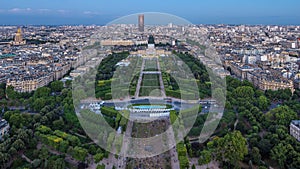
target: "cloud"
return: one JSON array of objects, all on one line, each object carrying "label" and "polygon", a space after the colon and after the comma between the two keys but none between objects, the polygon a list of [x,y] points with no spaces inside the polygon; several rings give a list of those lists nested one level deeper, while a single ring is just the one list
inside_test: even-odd
[{"label": "cloud", "polygon": [[38,12],[43,12],[41,13],[47,12],[51,12],[51,10],[49,9],[37,9]]},{"label": "cloud", "polygon": [[53,9],[41,8],[37,9],[27,8],[14,8],[10,9],[0,9],[0,13],[3,14],[3,13],[12,14],[23,14],[44,15],[48,14],[59,15],[63,16],[64,15],[69,15],[73,14],[80,15],[93,16],[100,15],[100,13],[99,12],[91,11],[72,11],[61,9]]},{"label": "cloud", "polygon": [[61,9],[56,11],[61,14],[65,14],[69,13],[69,11]]},{"label": "cloud", "polygon": [[99,13],[97,12],[88,11],[84,11],[83,14],[86,15],[99,15]]},{"label": "cloud", "polygon": [[39,9],[25,8],[13,8],[11,9],[0,9],[0,13],[16,14],[43,14],[47,13],[52,12],[52,10],[43,8]]},{"label": "cloud", "polygon": [[32,9],[30,8],[15,8],[8,10],[8,12],[13,13],[25,13],[32,12]]}]

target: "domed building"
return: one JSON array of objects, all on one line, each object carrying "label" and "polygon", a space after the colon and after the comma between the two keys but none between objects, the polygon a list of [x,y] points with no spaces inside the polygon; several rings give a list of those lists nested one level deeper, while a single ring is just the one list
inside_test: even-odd
[{"label": "domed building", "polygon": [[14,38],[14,41],[11,43],[14,45],[25,45],[26,44],[26,40],[23,40],[21,28],[18,28],[17,32]]}]

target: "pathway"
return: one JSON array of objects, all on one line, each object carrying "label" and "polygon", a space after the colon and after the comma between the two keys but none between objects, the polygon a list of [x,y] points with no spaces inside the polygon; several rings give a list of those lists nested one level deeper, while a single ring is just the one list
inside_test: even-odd
[{"label": "pathway", "polygon": [[139,94],[141,86],[143,76],[143,72],[145,65],[145,59],[143,59],[140,73],[137,85],[135,94],[135,98],[138,98],[139,96]]},{"label": "pathway", "polygon": [[140,73],[137,85],[135,94],[135,98],[138,98],[139,96],[139,94],[143,78],[143,75],[146,74],[155,74],[159,75],[160,89],[161,94],[164,99],[166,96],[163,80],[161,70],[159,61],[157,59],[156,62],[158,71],[144,71],[146,59],[143,59]]},{"label": "pathway", "polygon": [[169,144],[169,148],[172,145],[174,145],[169,151],[171,158],[171,165],[172,169],[179,169],[180,167],[179,161],[178,158],[178,154],[176,148],[176,142],[174,133],[173,128],[171,125],[170,120],[168,120],[170,128],[166,131],[168,144]]},{"label": "pathway", "polygon": [[133,125],[133,121],[129,120],[128,121],[128,122],[125,133],[123,139],[122,147],[120,155],[118,159],[117,166],[117,168],[124,169],[126,168],[126,161],[127,157],[128,149],[130,142],[129,138],[130,139],[131,138]]},{"label": "pathway", "polygon": [[160,86],[161,93],[163,98],[167,97],[166,96],[164,85],[162,77],[161,69],[160,64],[158,59],[157,62],[157,66],[158,72],[160,72],[159,76]]}]

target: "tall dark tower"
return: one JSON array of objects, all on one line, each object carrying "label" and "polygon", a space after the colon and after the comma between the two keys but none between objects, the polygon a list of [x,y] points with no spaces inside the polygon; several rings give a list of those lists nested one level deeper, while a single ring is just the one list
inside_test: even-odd
[{"label": "tall dark tower", "polygon": [[138,15],[138,28],[140,32],[144,32],[144,15],[142,14],[140,15]]}]

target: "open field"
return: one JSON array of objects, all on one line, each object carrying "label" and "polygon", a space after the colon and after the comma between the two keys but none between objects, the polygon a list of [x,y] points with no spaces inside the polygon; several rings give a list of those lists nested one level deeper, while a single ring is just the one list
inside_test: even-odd
[{"label": "open field", "polygon": [[149,95],[161,96],[160,89],[159,75],[157,74],[145,74],[144,73],[142,82],[139,96],[151,96]]},{"label": "open field", "polygon": [[[153,157],[143,158],[138,158],[132,159],[134,158],[129,158],[127,161],[127,169],[137,168],[146,169],[168,168],[171,168],[171,155],[170,150],[159,155]],[[137,138],[147,138],[152,137],[158,135],[162,133],[167,129],[170,124],[168,119],[158,119],[160,120],[156,120],[149,123],[140,123],[134,122],[133,128],[132,131],[132,137]],[[140,150],[137,150],[141,152],[145,151],[145,153],[153,151],[159,151],[155,146],[151,145],[147,145],[147,143],[145,142],[141,142]],[[162,143],[164,144],[168,144],[166,139],[166,143]],[[161,146],[156,146],[159,147]]]},{"label": "open field", "polygon": [[152,59],[150,60],[146,60],[145,65],[144,71],[158,71],[157,63],[157,59]]}]

